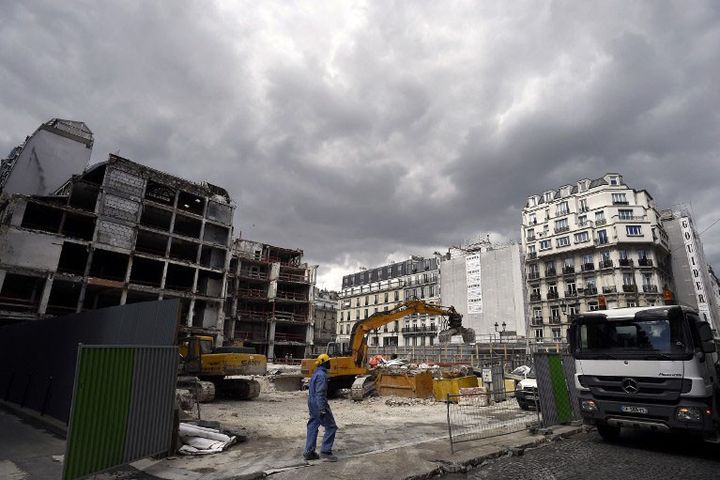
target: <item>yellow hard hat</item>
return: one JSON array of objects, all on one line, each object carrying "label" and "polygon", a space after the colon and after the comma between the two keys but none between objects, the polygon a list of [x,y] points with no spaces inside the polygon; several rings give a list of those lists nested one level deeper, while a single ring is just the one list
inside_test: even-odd
[{"label": "yellow hard hat", "polygon": [[330,358],[327,354],[323,353],[318,356],[315,362],[315,365],[318,366],[325,362],[329,361],[331,359]]}]

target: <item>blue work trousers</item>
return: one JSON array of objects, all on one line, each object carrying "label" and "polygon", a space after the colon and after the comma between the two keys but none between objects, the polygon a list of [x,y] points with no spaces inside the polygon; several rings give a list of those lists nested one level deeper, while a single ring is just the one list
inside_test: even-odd
[{"label": "blue work trousers", "polygon": [[307,424],[307,435],[304,453],[308,454],[315,451],[319,427],[324,426],[324,434],[321,447],[321,452],[327,453],[331,454],[337,428],[332,412],[329,409],[323,416],[318,413],[311,413],[310,417]]}]

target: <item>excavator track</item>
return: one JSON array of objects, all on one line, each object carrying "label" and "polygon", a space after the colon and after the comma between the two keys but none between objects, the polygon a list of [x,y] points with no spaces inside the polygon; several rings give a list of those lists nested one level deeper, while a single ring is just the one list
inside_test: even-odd
[{"label": "excavator track", "polygon": [[261,388],[260,383],[253,379],[245,378],[239,378],[228,377],[214,381],[216,390],[216,396],[234,400],[251,400],[257,398],[260,394]]},{"label": "excavator track", "polygon": [[362,376],[358,376],[353,383],[351,389],[351,398],[355,401],[361,401],[365,398],[375,394],[376,392],[375,375],[364,375]]}]

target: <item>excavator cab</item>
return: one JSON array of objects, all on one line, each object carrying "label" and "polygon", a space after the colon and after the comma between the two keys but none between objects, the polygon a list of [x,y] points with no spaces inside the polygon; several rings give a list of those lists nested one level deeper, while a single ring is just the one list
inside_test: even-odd
[{"label": "excavator cab", "polygon": [[346,356],[350,354],[349,342],[331,342],[327,344],[326,353],[331,357],[337,357]]}]

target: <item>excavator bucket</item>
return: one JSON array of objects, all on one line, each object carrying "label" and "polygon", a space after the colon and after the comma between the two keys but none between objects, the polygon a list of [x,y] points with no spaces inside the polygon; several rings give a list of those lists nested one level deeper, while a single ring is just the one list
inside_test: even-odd
[{"label": "excavator bucket", "polygon": [[454,312],[449,315],[448,320],[448,328],[439,332],[438,337],[440,343],[443,344],[450,343],[452,336],[461,335],[464,343],[475,343],[475,333],[473,329],[462,327],[462,315]]}]

